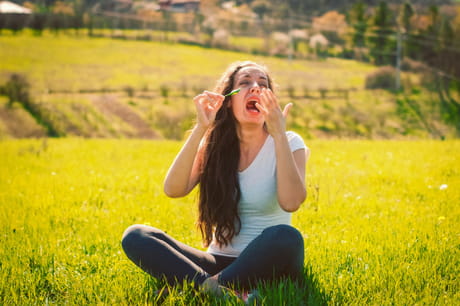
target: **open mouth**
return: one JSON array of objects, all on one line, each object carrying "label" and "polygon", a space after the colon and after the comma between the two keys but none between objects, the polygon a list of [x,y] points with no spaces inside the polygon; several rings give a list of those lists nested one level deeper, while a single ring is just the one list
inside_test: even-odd
[{"label": "open mouth", "polygon": [[258,113],[260,112],[259,109],[258,110],[255,104],[259,101],[255,100],[251,100],[247,102],[246,107],[247,111],[251,113]]}]

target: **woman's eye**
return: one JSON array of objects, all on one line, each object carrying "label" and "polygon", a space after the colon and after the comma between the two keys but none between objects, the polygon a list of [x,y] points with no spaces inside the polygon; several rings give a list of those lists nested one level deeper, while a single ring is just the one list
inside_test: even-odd
[{"label": "woman's eye", "polygon": [[246,85],[250,82],[246,81],[243,81],[239,82],[239,85]]},{"label": "woman's eye", "polygon": [[267,88],[268,87],[267,84],[262,83],[264,84],[259,84],[260,87]]}]

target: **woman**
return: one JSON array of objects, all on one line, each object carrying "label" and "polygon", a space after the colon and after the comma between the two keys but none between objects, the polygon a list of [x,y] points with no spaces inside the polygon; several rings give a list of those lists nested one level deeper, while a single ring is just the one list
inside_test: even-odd
[{"label": "woman", "polygon": [[[177,241],[159,229],[141,225],[135,225],[128,228],[123,235],[122,245],[128,257],[144,270],[155,277],[164,277],[171,284],[188,280],[218,294],[224,287],[235,286],[245,289],[251,288],[256,282],[272,280],[287,277],[295,279],[303,274],[304,251],[302,235],[290,225],[291,213],[297,210],[306,197],[305,178],[305,167],[309,152],[298,134],[285,131],[285,121],[292,104],[288,104],[282,111],[274,94],[272,81],[265,67],[252,62],[238,62],[231,65],[223,75],[214,92],[205,91],[194,98],[197,114],[197,123],[170,168],[164,182],[164,192],[171,197],[184,197],[199,183],[199,225],[207,251],[198,250]],[[235,89],[241,89],[237,94],[227,95]]]}]

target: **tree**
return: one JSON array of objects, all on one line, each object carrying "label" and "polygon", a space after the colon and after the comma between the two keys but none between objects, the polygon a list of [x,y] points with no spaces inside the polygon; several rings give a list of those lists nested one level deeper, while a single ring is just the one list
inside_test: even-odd
[{"label": "tree", "polygon": [[420,60],[426,63],[430,66],[437,67],[438,65],[437,61],[438,61],[439,52],[441,47],[440,43],[440,39],[441,19],[439,15],[439,9],[435,6],[431,6],[429,10],[429,14],[427,19],[428,23],[425,29],[421,29],[417,38],[418,45],[420,46]]},{"label": "tree", "polygon": [[312,24],[313,29],[324,34],[330,42],[338,44],[343,44],[342,36],[346,31],[348,25],[345,19],[345,15],[341,14],[336,11],[330,11],[319,17],[313,18],[313,26]]},{"label": "tree", "polygon": [[262,30],[263,35],[264,39],[264,47],[265,51],[269,51],[269,39],[270,41],[269,35],[270,31],[267,25],[264,21],[264,19],[265,15],[271,11],[270,3],[268,1],[262,0],[257,0],[252,3],[251,8],[258,16],[259,25]]},{"label": "tree", "polygon": [[449,122],[456,124],[457,131],[460,132],[460,101],[457,99],[450,93],[455,90],[460,94],[460,65],[458,59],[460,52],[460,48],[457,48],[455,44],[455,34],[454,29],[449,21],[445,16],[439,19],[440,26],[438,26],[439,36],[440,37],[439,48],[434,64],[441,71],[436,71],[436,89],[441,101],[441,111],[444,115],[444,118]]},{"label": "tree", "polygon": [[168,41],[168,32],[172,30],[172,27],[171,27],[173,20],[173,18],[172,13],[166,10],[162,10],[163,27],[164,39],[166,41]]},{"label": "tree", "polygon": [[73,4],[74,15],[72,19],[72,26],[77,34],[79,29],[83,28],[84,24],[84,20],[85,6],[84,1],[80,0],[76,0]]},{"label": "tree", "polygon": [[271,12],[271,7],[269,2],[265,0],[255,0],[251,5],[252,10],[257,14],[260,20],[263,20],[265,15]]},{"label": "tree", "polygon": [[8,107],[12,106],[14,102],[19,102],[23,104],[29,104],[30,100],[30,93],[29,95],[30,88],[30,84],[24,75],[13,73],[10,77],[4,87],[4,91],[8,99]]},{"label": "tree", "polygon": [[353,47],[366,47],[366,41],[365,37],[368,26],[367,21],[368,19],[365,14],[366,6],[361,0],[353,5],[351,10],[349,19],[352,24],[354,31],[352,37],[352,41]]},{"label": "tree", "polygon": [[411,54],[418,53],[419,49],[417,45],[414,40],[412,32],[413,29],[412,24],[412,19],[414,16],[414,10],[410,2],[405,2],[402,6],[399,14],[398,23],[399,31],[401,31],[404,38],[403,47],[403,55],[408,56]]},{"label": "tree", "polygon": [[453,96],[452,92],[456,91],[460,95],[460,65],[458,58],[460,55],[460,46],[457,41],[460,41],[460,17],[458,17],[451,22],[447,17],[443,16],[439,13],[439,9],[435,6],[431,6],[429,12],[429,16],[419,16],[418,33],[410,34],[418,48],[419,52],[410,54],[410,56],[423,62],[428,68],[425,73],[432,80],[429,84],[431,89],[435,90],[438,95],[440,102],[440,110],[445,121],[454,124],[459,134],[460,132],[460,102],[458,98]]},{"label": "tree", "polygon": [[374,59],[375,64],[377,65],[394,64],[394,59],[395,41],[390,39],[394,34],[392,18],[392,14],[388,7],[387,3],[382,1],[376,10],[373,22],[374,26],[374,30],[370,38],[371,45],[371,49],[370,51],[371,55]]},{"label": "tree", "polygon": [[42,13],[34,13],[32,16],[30,24],[30,26],[32,29],[35,35],[40,36],[42,35],[43,30],[44,30],[47,18],[47,15],[46,15]]},{"label": "tree", "polygon": [[399,17],[399,24],[400,28],[404,30],[406,32],[411,32],[411,18],[412,18],[414,14],[414,10],[410,2],[406,2],[402,5]]}]

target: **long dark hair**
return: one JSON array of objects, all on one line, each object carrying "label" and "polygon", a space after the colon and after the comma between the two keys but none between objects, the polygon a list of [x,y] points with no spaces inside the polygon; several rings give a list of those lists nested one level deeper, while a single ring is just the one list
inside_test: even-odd
[{"label": "long dark hair", "polygon": [[[200,229],[205,246],[209,245],[213,238],[213,231],[217,242],[221,245],[227,245],[234,235],[238,234],[241,227],[241,223],[238,213],[238,203],[241,197],[238,175],[238,168],[240,157],[240,147],[236,119],[230,106],[231,97],[226,97],[216,116],[214,123],[205,136],[204,155],[200,177],[199,214],[197,225]],[[232,63],[217,84],[215,91],[224,95],[228,93],[233,89],[235,76],[240,69],[249,66],[255,66],[262,69],[266,72],[270,88],[272,88],[272,83],[265,68],[253,62],[247,61]]]}]

